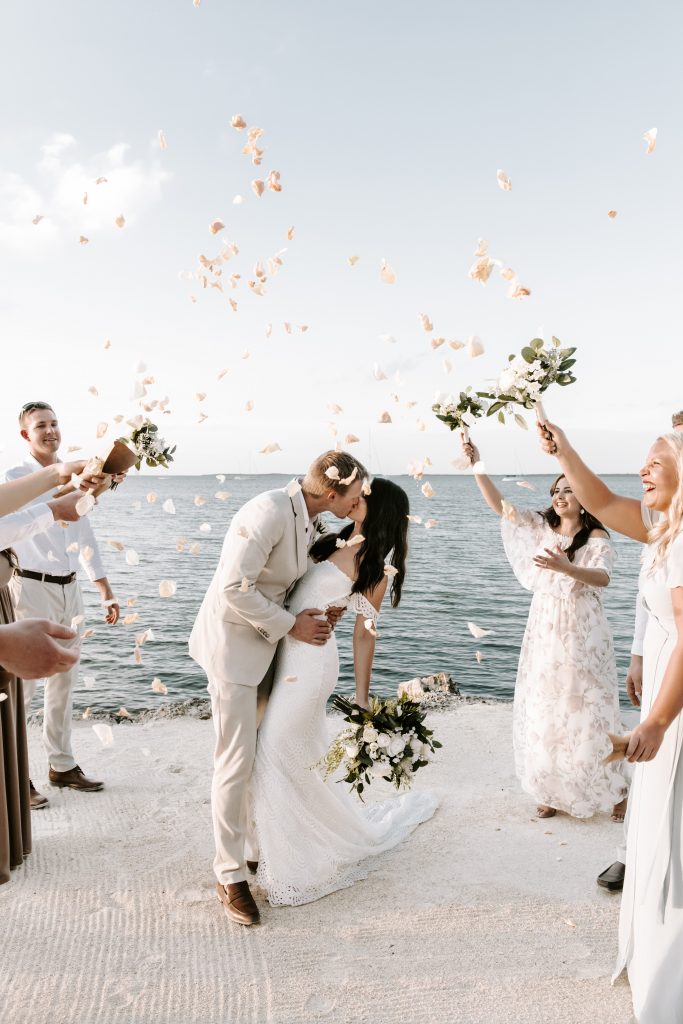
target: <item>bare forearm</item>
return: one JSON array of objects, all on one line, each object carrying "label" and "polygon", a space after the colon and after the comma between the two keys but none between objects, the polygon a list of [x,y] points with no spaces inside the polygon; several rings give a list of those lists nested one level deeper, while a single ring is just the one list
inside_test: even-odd
[{"label": "bare forearm", "polygon": [[474,477],[481,493],[488,506],[498,515],[502,515],[502,507],[503,495],[488,475],[475,473]]},{"label": "bare forearm", "polygon": [[601,569],[589,568],[571,565],[566,571],[566,575],[580,582],[593,587],[604,587],[608,586],[610,579],[606,571]]},{"label": "bare forearm", "polygon": [[52,465],[43,468],[27,476],[0,484],[0,516],[7,515],[19,509],[44,493],[59,483],[58,465]]},{"label": "bare forearm", "polygon": [[669,659],[658,695],[647,718],[666,730],[683,709],[683,641],[679,641]]},{"label": "bare forearm", "polygon": [[354,665],[356,689],[356,701],[365,706],[368,702],[372,667],[375,649],[375,640],[361,622],[360,626],[356,625],[354,632]]}]

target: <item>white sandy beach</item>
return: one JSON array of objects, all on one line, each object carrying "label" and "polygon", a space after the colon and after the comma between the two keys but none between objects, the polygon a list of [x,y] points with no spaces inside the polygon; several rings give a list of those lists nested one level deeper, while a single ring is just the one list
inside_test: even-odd
[{"label": "white sandy beach", "polygon": [[444,746],[433,766],[420,773],[416,785],[436,787],[443,798],[438,814],[398,849],[383,856],[369,879],[316,903],[296,909],[262,907],[262,926],[246,930],[229,922],[214,895],[209,797],[213,725],[190,717],[114,726],[115,746],[104,749],[87,722],[77,723],[74,745],[87,772],[105,778],[108,787],[98,795],[55,790],[47,785],[38,727],[30,728],[33,779],[50,798],[50,808],[34,815],[34,853],[0,890],[0,940],[2,944],[1,1024],[301,1024],[320,1021],[328,1024],[422,1022],[429,1024],[627,1024],[632,1020],[628,983],[622,979],[610,989],[609,977],[615,954],[619,898],[596,888],[595,875],[613,860],[620,827],[605,817],[581,823],[560,815],[545,822],[535,819],[533,802],[518,791],[511,759],[511,704],[457,704],[430,720]]}]

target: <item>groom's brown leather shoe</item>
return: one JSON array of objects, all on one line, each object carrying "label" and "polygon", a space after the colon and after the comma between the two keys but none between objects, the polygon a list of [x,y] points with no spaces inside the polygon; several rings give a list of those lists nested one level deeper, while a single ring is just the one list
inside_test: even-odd
[{"label": "groom's brown leather shoe", "polygon": [[57,771],[50,766],[49,773],[49,780],[52,785],[59,787],[65,787],[88,792],[93,792],[102,790],[104,783],[100,781],[93,780],[86,777],[80,767],[77,764],[73,769],[63,772]]},{"label": "groom's brown leather shoe", "polygon": [[237,923],[248,926],[260,923],[260,914],[246,881],[225,885],[217,883],[217,894],[228,916]]}]

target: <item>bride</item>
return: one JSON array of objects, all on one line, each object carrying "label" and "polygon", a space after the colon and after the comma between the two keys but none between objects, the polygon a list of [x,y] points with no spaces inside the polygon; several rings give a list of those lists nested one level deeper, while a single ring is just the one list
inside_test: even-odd
[{"label": "bride", "polygon": [[[436,811],[437,799],[428,792],[409,792],[366,807],[335,779],[324,779],[316,766],[330,747],[325,704],[337,685],[339,663],[335,634],[320,648],[286,636],[279,649],[273,689],[259,733],[251,790],[251,827],[260,853],[255,882],[264,890],[271,905],[296,905],[311,902],[366,877],[373,866],[367,859],[393,847]],[[391,577],[390,596],[392,608],[399,604],[405,573],[409,506],[407,494],[390,480],[375,478],[370,492],[349,515],[352,520],[339,534],[327,533],[311,548],[312,563],[293,594],[289,609],[295,614],[305,608],[349,607],[356,617],[353,638],[357,704],[367,707],[378,616]]]}]

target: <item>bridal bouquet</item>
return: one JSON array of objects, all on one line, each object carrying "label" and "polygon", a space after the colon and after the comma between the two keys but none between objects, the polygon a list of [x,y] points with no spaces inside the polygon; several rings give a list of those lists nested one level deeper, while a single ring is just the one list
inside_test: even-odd
[{"label": "bridal bouquet", "polygon": [[576,347],[562,348],[559,339],[552,337],[552,346],[546,346],[543,339],[536,338],[523,348],[520,355],[509,355],[509,365],[501,372],[491,392],[476,392],[480,397],[491,400],[486,416],[497,414],[501,423],[505,423],[505,413],[514,414],[515,421],[526,430],[527,424],[523,417],[513,413],[513,406],[519,405],[527,409],[535,409],[541,423],[546,419],[540,397],[551,384],[556,383],[565,387],[577,380],[571,370],[576,361],[572,357]]},{"label": "bridal bouquet", "polygon": [[471,387],[467,387],[464,391],[460,392],[458,402],[451,396],[437,395],[432,410],[438,419],[446,424],[450,430],[461,429],[465,443],[469,440],[469,428],[474,425],[477,419],[485,415],[487,411],[487,405],[482,399],[482,395],[473,393]]},{"label": "bridal bouquet", "polygon": [[428,763],[434,750],[443,746],[424,725],[426,714],[419,704],[405,696],[395,699],[371,699],[370,709],[365,709],[343,696],[333,698],[333,706],[341,712],[348,726],[333,742],[319,766],[326,779],[341,767],[345,774],[344,780],[361,796],[363,789],[375,779],[382,778],[391,782],[397,789],[410,788],[416,771]]},{"label": "bridal bouquet", "polygon": [[171,447],[167,446],[165,440],[158,435],[158,427],[147,418],[141,424],[134,429],[129,437],[125,437],[118,439],[132,449],[137,457],[134,464],[136,471],[140,469],[143,461],[150,467],[160,467],[168,468],[169,463],[173,461],[173,454],[176,450],[176,446]]}]

